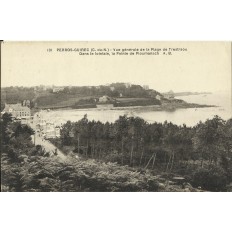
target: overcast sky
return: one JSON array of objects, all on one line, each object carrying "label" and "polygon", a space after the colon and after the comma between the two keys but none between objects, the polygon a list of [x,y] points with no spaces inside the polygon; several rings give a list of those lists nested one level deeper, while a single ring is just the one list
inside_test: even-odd
[{"label": "overcast sky", "polygon": [[[107,83],[120,82],[129,82],[133,84],[147,85],[151,88],[163,92],[171,90],[176,91],[207,91],[230,90],[231,86],[231,47],[230,43],[206,42],[167,42],[163,43],[159,42],[119,42],[115,43],[91,42],[84,42],[80,43],[70,42],[58,42],[54,43],[44,42],[19,43],[13,42],[4,42],[2,49],[2,86],[18,86],[53,85],[59,86],[68,85],[78,86],[89,85],[103,85]],[[147,56],[80,56],[78,52],[57,52],[57,48],[84,48],[82,47],[97,48],[165,48],[187,48],[187,52],[180,52],[174,53],[170,56],[161,55],[157,56],[145,55]],[[52,52],[47,52],[48,47],[52,49]]]}]

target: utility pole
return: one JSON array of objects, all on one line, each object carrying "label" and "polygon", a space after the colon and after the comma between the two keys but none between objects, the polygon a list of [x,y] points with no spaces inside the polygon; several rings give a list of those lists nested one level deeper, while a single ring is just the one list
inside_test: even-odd
[{"label": "utility pole", "polygon": [[35,130],[34,137],[34,144],[35,146],[36,136],[36,132]]}]

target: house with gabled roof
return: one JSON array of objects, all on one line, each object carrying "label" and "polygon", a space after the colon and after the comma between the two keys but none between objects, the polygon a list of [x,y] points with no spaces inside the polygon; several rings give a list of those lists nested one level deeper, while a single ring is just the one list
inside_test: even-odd
[{"label": "house with gabled roof", "polygon": [[16,103],[18,104],[5,104],[5,108],[3,109],[2,114],[7,113],[11,114],[13,118],[20,118],[18,119],[26,118],[30,118],[31,114],[31,112],[30,108],[26,106],[22,106],[21,103]]}]

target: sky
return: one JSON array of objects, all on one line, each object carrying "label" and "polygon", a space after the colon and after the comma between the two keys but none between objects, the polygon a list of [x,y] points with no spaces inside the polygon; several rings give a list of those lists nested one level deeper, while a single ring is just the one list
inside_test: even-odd
[{"label": "sky", "polygon": [[[90,86],[103,85],[108,83],[123,82],[129,82],[133,84],[149,85],[149,87],[161,92],[172,90],[176,92],[187,91],[209,91],[211,92],[225,90],[231,91],[231,44],[228,42],[4,42],[2,46],[2,74],[1,83],[2,87],[11,86],[29,86],[44,85],[67,86]],[[87,56],[79,55],[79,52],[57,52],[61,48],[104,48],[111,49],[116,48],[120,49],[127,48],[149,49],[154,48],[184,48],[188,50],[184,52],[175,52],[170,55],[151,55],[129,56],[117,55],[119,56],[98,56],[100,55]],[[52,52],[47,51],[52,48]]]}]

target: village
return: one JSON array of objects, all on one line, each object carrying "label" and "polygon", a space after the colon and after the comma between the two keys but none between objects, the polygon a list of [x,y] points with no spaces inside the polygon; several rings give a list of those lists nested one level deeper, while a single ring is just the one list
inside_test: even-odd
[{"label": "village", "polygon": [[17,122],[21,122],[21,124],[25,124],[28,125],[35,130],[36,135],[40,137],[45,139],[52,138],[60,137],[60,126],[56,125],[53,123],[47,121],[42,118],[41,114],[44,110],[41,110],[33,115],[32,116],[31,110],[29,107],[30,102],[26,100],[21,104],[22,103],[10,104],[5,104],[5,107],[1,114],[8,113],[12,115],[12,117],[13,121]]}]

